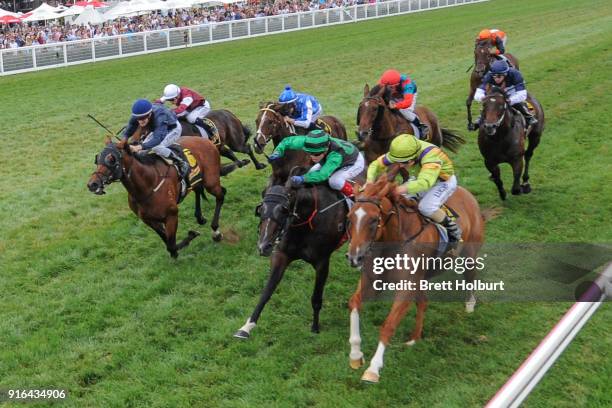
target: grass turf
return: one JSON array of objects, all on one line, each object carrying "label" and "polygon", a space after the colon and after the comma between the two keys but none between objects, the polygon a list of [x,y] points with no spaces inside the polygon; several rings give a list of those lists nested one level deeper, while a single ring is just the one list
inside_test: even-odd
[{"label": "grass turf", "polygon": [[[117,130],[125,123],[133,99],[158,97],[165,83],[177,82],[203,91],[215,108],[229,108],[252,127],[260,100],[274,99],[286,83],[319,97],[327,113],[338,115],[352,132],[364,83],[372,83],[385,68],[395,67],[412,74],[419,86],[419,101],[433,108],[446,127],[463,129],[468,78],[465,70],[472,62],[473,36],[484,26],[500,27],[509,33],[508,49],[519,57],[529,88],[540,99],[548,119],[541,146],[536,151],[531,170],[533,193],[501,202],[489,181],[474,139],[454,157],[461,184],[470,189],[484,208],[498,208],[502,212],[486,226],[488,242],[611,242],[610,138],[604,133],[610,127],[611,14],[607,1],[544,0],[494,2],[1,78],[0,180],[0,388],[66,388],[70,394],[65,406],[482,406],[566,310],[567,303],[490,303],[477,305],[476,313],[464,315],[462,304],[431,304],[426,319],[426,338],[408,351],[401,342],[415,319],[409,313],[386,355],[381,384],[364,386],[348,366],[348,298],[358,278],[340,252],[334,256],[322,314],[322,334],[310,334],[310,295],[315,277],[309,266],[293,264],[247,343],[230,337],[253,309],[267,275],[268,261],[255,253],[256,221],[251,215],[269,171],[238,170],[222,181],[229,190],[221,221],[222,230],[236,238],[216,245],[208,238],[208,227],[199,228],[192,217],[193,198],[188,198],[182,206],[179,238],[189,227],[205,232],[174,261],[169,258],[160,239],[127,209],[126,194],[120,185],[112,185],[104,197],[97,197],[85,190],[95,155],[102,147],[103,132],[85,117],[90,113]],[[610,406],[612,308],[603,306],[527,401],[526,406]],[[377,343],[377,330],[388,310],[388,304],[368,304],[362,314],[363,351],[370,358]],[[506,166],[501,169],[508,188],[511,170]]]}]

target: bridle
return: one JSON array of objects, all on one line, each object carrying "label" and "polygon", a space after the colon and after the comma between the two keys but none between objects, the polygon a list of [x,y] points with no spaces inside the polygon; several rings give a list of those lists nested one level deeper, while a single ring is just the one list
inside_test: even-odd
[{"label": "bridle", "polygon": [[[503,112],[496,122],[492,123],[489,123],[483,120],[482,124],[486,128],[487,126],[493,128],[495,131],[502,124],[505,118],[508,106],[507,98],[503,94],[504,99]],[[490,94],[485,96],[485,99],[489,98],[490,100],[495,94]],[[483,117],[484,115],[484,104],[483,106]],[[497,105],[497,100],[496,103]]]},{"label": "bridle", "polygon": [[[285,123],[282,118],[281,114],[273,109],[269,108],[273,104],[269,104],[269,105],[265,107],[260,109],[260,112],[263,112],[261,117],[254,142],[257,148],[263,151],[265,147],[273,137],[272,135],[267,135],[263,132],[262,128],[265,121],[267,113],[272,113],[277,120],[273,126],[276,127]],[[288,128],[291,135],[295,134],[295,129],[293,125],[285,124]],[[260,141],[260,138],[263,138],[263,145]]]},{"label": "bridle", "polygon": [[372,137],[374,124],[376,121],[376,119],[380,113],[380,109],[384,107],[384,99],[380,96],[368,96],[363,98],[358,108],[357,123],[358,127],[361,115],[361,110],[365,105],[368,101],[373,101],[376,103],[377,111],[376,115],[370,126],[367,131],[367,137],[370,138]]},{"label": "bridle", "polygon": [[[122,164],[122,152],[113,144],[109,144],[99,154],[95,156],[94,164],[106,167],[111,173],[110,175],[105,174],[97,170],[91,174],[94,175],[98,178],[103,185],[108,185],[117,180],[121,179],[126,171]],[[113,157],[115,161],[113,165],[108,159],[109,155]],[[130,174],[128,171],[128,178]]]}]

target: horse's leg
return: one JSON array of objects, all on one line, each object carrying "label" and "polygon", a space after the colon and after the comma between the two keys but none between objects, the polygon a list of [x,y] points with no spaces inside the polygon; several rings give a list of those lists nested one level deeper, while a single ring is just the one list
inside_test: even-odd
[{"label": "horse's leg", "polygon": [[476,89],[471,87],[470,92],[466,100],[466,104],[467,114],[468,125],[467,126],[468,130],[474,130],[473,127],[472,118],[471,107]]},{"label": "horse's leg", "polygon": [[221,183],[217,183],[214,187],[212,187],[208,190],[211,194],[215,196],[216,200],[214,214],[213,219],[211,223],[211,227],[213,231],[212,239],[217,242],[222,241],[223,235],[219,229],[219,221],[221,209],[223,205],[224,201],[224,197],[227,190],[219,184]]},{"label": "horse's leg", "polygon": [[195,213],[194,215],[199,225],[203,225],[206,223],[206,219],[202,216],[201,207],[201,198],[204,198],[204,194],[203,189],[201,186],[194,190],[195,196]]},{"label": "horse's leg", "polygon": [[351,368],[356,369],[360,368],[365,362],[363,353],[361,350],[361,338],[360,334],[359,311],[361,307],[362,300],[361,287],[361,279],[359,279],[356,291],[354,293],[349,300],[350,320],[350,334],[349,341],[351,348],[349,356]]},{"label": "horse's leg", "polygon": [[535,148],[539,145],[540,139],[540,135],[536,133],[532,130],[529,136],[529,144],[526,150],[524,158],[525,158],[524,170],[522,179],[523,183],[521,187],[523,193],[531,193],[531,188],[529,182],[529,169],[530,161],[533,155]]},{"label": "horse's leg", "polygon": [[260,162],[259,162],[254,153],[251,145],[245,142],[241,151],[243,153],[244,153],[248,154],[254,164],[256,169],[260,170],[266,167],[266,165]]},{"label": "horse's leg", "polygon": [[423,295],[422,299],[420,299],[416,302],[417,310],[416,316],[415,327],[409,339],[405,344],[409,346],[413,346],[416,342],[422,338],[423,327],[425,314],[428,304],[427,298]]},{"label": "horse's leg", "polygon": [[145,219],[143,217],[143,222],[155,231],[160,237],[164,243],[165,245],[167,240],[166,234],[163,223],[158,221],[151,220]]},{"label": "horse's leg", "polygon": [[190,242],[200,234],[197,231],[189,230],[186,238],[184,238],[177,246],[176,241],[176,236],[178,225],[178,209],[176,213],[168,215],[164,223],[165,224],[166,242],[167,249],[170,253],[170,255],[174,258],[178,257],[178,251],[189,245]]},{"label": "horse's leg", "polygon": [[251,330],[255,327],[262,311],[277,287],[282,278],[287,267],[291,261],[285,253],[279,251],[275,251],[272,256],[271,261],[271,269],[269,278],[266,286],[262,292],[259,301],[252,314],[247,321],[234,335],[234,337],[245,339],[249,338]]},{"label": "horse's leg", "polygon": [[500,176],[500,169],[497,163],[490,161],[485,160],[485,165],[490,173],[490,179],[496,184],[501,199],[504,200],[506,199],[506,193],[503,186],[503,183]]},{"label": "horse's leg", "polygon": [[250,162],[247,160],[239,160],[237,156],[235,154],[230,148],[225,145],[222,145],[219,150],[221,155],[221,156],[225,157],[229,159],[233,162],[239,167],[242,167],[248,164]]},{"label": "horse's leg", "polygon": [[377,349],[372,359],[368,368],[361,377],[361,380],[366,382],[377,383],[380,377],[379,372],[383,365],[383,358],[385,349],[399,324],[409,309],[412,302],[408,300],[401,300],[396,297],[390,311],[380,330],[379,341]]},{"label": "horse's leg", "polygon": [[523,158],[524,157],[520,156],[515,158],[511,164],[513,171],[513,183],[511,191],[512,195],[520,195],[522,191],[520,183],[520,179],[523,172]]},{"label": "horse's leg", "polygon": [[313,293],[311,299],[311,303],[313,311],[313,320],[311,328],[311,331],[318,334],[320,330],[319,323],[319,316],[323,301],[323,293],[329,270],[329,256],[326,259],[322,260],[315,266],[316,272],[316,278]]}]

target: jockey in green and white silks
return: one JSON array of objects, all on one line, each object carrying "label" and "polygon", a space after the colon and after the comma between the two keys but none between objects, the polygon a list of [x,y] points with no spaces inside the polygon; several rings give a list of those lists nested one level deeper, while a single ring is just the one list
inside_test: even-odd
[{"label": "jockey in green and white silks", "polygon": [[397,187],[397,193],[415,196],[419,198],[418,208],[420,213],[447,228],[450,242],[457,242],[461,240],[461,231],[459,226],[440,208],[457,189],[457,182],[452,161],[439,147],[427,142],[416,139],[413,135],[401,134],[392,140],[389,153],[381,156],[370,164],[367,173],[367,182],[374,182],[390,166],[395,163],[405,163],[418,166],[419,170],[417,177]]},{"label": "jockey in green and white silks", "polygon": [[344,140],[333,138],[321,130],[313,130],[305,136],[299,136],[285,137],[268,160],[273,161],[283,156],[287,149],[302,150],[309,154],[314,164],[308,172],[302,176],[292,176],[291,183],[294,187],[306,183],[316,184],[327,182],[332,189],[342,192],[345,196],[349,197],[353,195],[353,186],[348,180],[357,177],[365,169],[365,161],[360,151],[352,144]]}]

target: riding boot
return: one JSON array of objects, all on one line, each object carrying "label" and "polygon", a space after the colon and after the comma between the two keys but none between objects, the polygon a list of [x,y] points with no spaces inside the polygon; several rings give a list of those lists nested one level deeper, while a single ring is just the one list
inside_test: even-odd
[{"label": "riding boot", "polygon": [[535,117],[530,111],[525,102],[521,102],[523,103],[518,103],[512,106],[516,109],[523,114],[527,122],[527,127],[531,127],[535,126],[538,122],[538,121]]},{"label": "riding boot", "polygon": [[420,135],[420,139],[422,140],[426,140],[427,135],[429,131],[429,126],[426,124],[420,121],[419,117],[415,113],[414,117],[415,116],[414,120],[411,122],[418,128]]},{"label": "riding boot", "polygon": [[449,243],[453,244],[461,241],[462,229],[455,222],[455,221],[448,216],[442,209],[438,209],[432,214],[428,217],[433,221],[445,227],[447,231],[449,239]]},{"label": "riding boot", "polygon": [[175,153],[173,152],[171,156],[174,162],[178,165],[179,169],[179,173],[180,179],[188,181],[189,180],[186,180],[190,172],[190,168],[189,163],[188,163],[181,158]]},{"label": "riding boot", "polygon": [[344,185],[343,186],[340,191],[346,198],[345,200],[347,204],[349,210],[351,209],[354,203],[354,191],[353,186],[349,181],[345,181]]},{"label": "riding boot", "polygon": [[195,124],[200,127],[204,129],[207,134],[209,139],[211,139],[213,135],[213,131],[211,127],[200,118],[198,118],[195,120]]}]

